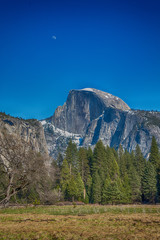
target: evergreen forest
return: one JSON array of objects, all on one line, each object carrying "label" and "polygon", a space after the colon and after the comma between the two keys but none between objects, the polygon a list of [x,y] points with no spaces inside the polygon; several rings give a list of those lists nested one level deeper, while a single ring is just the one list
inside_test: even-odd
[{"label": "evergreen forest", "polygon": [[60,190],[65,201],[83,201],[86,203],[111,204],[117,204],[124,203],[122,204],[137,203],[156,203],[160,201],[160,155],[155,136],[152,140],[151,148],[148,160],[146,160],[143,156],[139,146],[137,145],[135,151],[130,153],[126,150],[123,150],[122,146],[120,145],[117,151],[113,148],[103,146],[102,141],[98,141],[93,150],[90,148],[87,149],[83,148],[77,149],[76,144],[70,140],[63,160],[63,157],[60,152],[56,162],[58,170],[56,179],[56,188]]}]

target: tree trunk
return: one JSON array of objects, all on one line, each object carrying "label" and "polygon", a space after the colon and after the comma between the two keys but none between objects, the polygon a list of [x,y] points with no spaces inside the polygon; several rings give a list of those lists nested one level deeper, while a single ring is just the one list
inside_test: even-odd
[{"label": "tree trunk", "polygon": [[84,187],[84,201],[86,197],[86,191]]},{"label": "tree trunk", "polygon": [[4,207],[8,207],[10,198],[11,198],[10,193],[12,187],[14,176],[14,174],[11,174],[9,177],[9,184],[7,188],[6,194],[6,198],[4,200]]}]

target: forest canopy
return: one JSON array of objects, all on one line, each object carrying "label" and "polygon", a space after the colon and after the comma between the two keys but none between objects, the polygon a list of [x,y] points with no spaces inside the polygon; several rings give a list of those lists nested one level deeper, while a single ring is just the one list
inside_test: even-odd
[{"label": "forest canopy", "polygon": [[60,153],[57,160],[57,165],[58,165],[60,174],[58,184],[57,186],[61,189],[63,196],[65,200],[79,200],[88,203],[110,204],[127,203],[155,203],[160,201],[160,155],[155,138],[153,136],[150,155],[148,161],[144,158],[139,146],[137,145],[135,151],[130,153],[120,145],[117,152],[114,148],[106,147],[103,145],[102,141],[98,141],[93,150],[90,148],[87,149],[83,148],[77,149],[76,144],[71,141],[69,142],[63,161]]}]

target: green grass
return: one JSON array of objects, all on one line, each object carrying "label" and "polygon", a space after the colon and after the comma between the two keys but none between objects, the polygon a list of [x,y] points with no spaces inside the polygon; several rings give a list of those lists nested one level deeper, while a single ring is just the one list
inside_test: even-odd
[{"label": "green grass", "polygon": [[93,214],[110,213],[117,214],[124,213],[122,214],[141,213],[160,213],[160,206],[153,205],[147,206],[149,205],[120,205],[116,206],[108,205],[103,206],[99,205],[85,205],[81,206],[39,206],[33,207],[13,208],[0,209],[0,214],[24,214],[29,213],[34,214],[38,214],[59,215],[84,215]]}]

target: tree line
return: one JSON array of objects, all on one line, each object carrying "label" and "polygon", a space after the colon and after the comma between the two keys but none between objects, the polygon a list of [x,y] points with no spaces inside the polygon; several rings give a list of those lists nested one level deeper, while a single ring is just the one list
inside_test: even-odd
[{"label": "tree line", "polygon": [[70,140],[65,153],[64,160],[60,152],[56,162],[59,172],[57,179],[57,186],[63,194],[64,200],[73,201],[77,200],[86,202],[87,203],[112,204],[127,203],[156,203],[160,201],[160,155],[157,143],[155,138],[153,136],[149,158],[148,161],[144,158],[139,146],[137,145],[135,151],[130,153],[126,150],[123,150],[122,146],[120,145],[117,151],[113,148],[107,147],[104,146],[101,140],[97,142],[93,150],[90,148],[86,149],[82,147],[78,150],[75,143]]},{"label": "tree line", "polygon": [[118,151],[110,147],[105,147],[100,139],[97,143],[92,151],[90,147],[87,149],[82,147],[78,149],[75,143],[70,140],[64,155],[59,153],[58,158],[54,160],[45,155],[35,152],[28,142],[24,141],[20,136],[11,134],[5,131],[0,133],[0,204],[7,206],[9,202],[18,203],[52,204],[58,201],[82,201],[86,203],[112,204],[143,203],[155,203],[160,202],[160,155],[157,143],[155,137],[152,138],[150,154],[148,161],[144,158],[139,146],[137,145],[135,151],[130,153],[120,145]]}]

